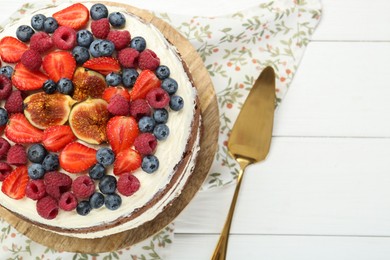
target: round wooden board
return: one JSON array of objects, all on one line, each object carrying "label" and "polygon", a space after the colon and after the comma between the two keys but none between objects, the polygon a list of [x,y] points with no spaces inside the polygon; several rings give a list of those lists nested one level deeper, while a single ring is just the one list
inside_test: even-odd
[{"label": "round wooden board", "polygon": [[82,239],[65,236],[43,230],[29,223],[22,220],[4,208],[0,207],[0,216],[12,225],[20,232],[35,241],[44,245],[60,251],[67,251],[87,253],[109,252],[129,246],[139,242],[151,236],[159,231],[174,220],[194,196],[201,186],[207,175],[213,161],[217,146],[219,123],[219,116],[216,95],[209,75],[199,55],[187,39],[186,39],[172,27],[149,12],[127,5],[116,3],[100,1],[101,3],[123,7],[128,11],[140,17],[156,26],[173,45],[176,46],[186,64],[193,78],[193,82],[197,89],[200,101],[202,120],[202,134],[200,144],[200,152],[197,161],[202,163],[197,163],[194,172],[188,181],[182,193],[165,211],[161,213],[153,220],[133,229],[120,233],[97,239]]}]

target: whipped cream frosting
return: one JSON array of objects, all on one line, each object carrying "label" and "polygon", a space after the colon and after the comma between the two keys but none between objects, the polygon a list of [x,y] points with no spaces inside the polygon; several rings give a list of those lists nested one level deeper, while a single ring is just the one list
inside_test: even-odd
[{"label": "whipped cream frosting", "polygon": [[[128,30],[132,37],[141,36],[145,38],[148,48],[154,51],[160,59],[162,65],[167,65],[170,69],[172,78],[178,82],[179,87],[177,92],[184,100],[184,108],[177,112],[171,110],[167,124],[170,130],[170,135],[166,140],[158,142],[157,149],[155,153],[160,162],[159,169],[151,175],[139,169],[134,174],[139,180],[141,184],[140,189],[134,194],[128,197],[122,196],[122,205],[116,210],[112,211],[104,207],[94,209],[86,216],[79,216],[75,210],[68,212],[61,210],[55,219],[47,220],[38,215],[36,208],[36,202],[26,197],[20,200],[11,199],[0,191],[0,202],[3,206],[35,223],[39,223],[49,227],[61,228],[67,230],[64,235],[85,238],[95,238],[109,235],[133,228],[153,219],[180,194],[195,165],[196,154],[199,150],[199,130],[192,151],[192,157],[188,162],[183,173],[177,181],[161,199],[140,215],[121,225],[107,229],[94,232],[89,231],[81,232],[76,230],[96,227],[114,222],[118,219],[129,215],[149,202],[157,194],[169,184],[177,165],[181,160],[191,133],[196,103],[196,91],[183,67],[181,59],[173,46],[169,43],[158,29],[152,25],[144,22],[124,9],[119,7],[107,5],[109,12],[122,12],[126,18],[126,26],[120,30]],[[0,38],[7,36],[15,36],[16,29],[19,25],[30,24],[31,15],[38,13],[50,16],[57,11],[69,6],[69,3],[58,5],[60,6],[36,10],[31,14],[27,14],[20,20],[4,26],[4,30],[0,34]],[[83,3],[89,10],[93,3]],[[76,178],[80,174],[69,174],[72,178]],[[108,174],[112,174],[112,169],[108,169]]]}]

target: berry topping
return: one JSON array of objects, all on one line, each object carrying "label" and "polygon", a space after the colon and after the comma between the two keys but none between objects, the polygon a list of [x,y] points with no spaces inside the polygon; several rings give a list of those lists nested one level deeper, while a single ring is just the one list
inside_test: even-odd
[{"label": "berry topping", "polygon": [[42,198],[46,195],[46,188],[43,180],[40,179],[38,180],[33,179],[35,180],[31,180],[27,183],[26,190],[26,196],[31,199],[34,200],[38,200]]},{"label": "berry topping", "polygon": [[117,180],[114,176],[110,175],[104,175],[99,182],[99,190],[104,194],[111,194],[115,192],[117,185]]},{"label": "berry topping", "polygon": [[32,16],[31,20],[31,24],[32,28],[38,31],[42,31],[44,28],[44,22],[46,18],[46,16],[42,14],[37,14],[33,16]]},{"label": "berry topping", "polygon": [[152,173],[156,171],[159,167],[159,161],[157,157],[153,155],[147,155],[142,159],[142,163],[141,167],[144,171],[148,173]]},{"label": "berry topping", "polygon": [[42,163],[42,165],[46,172],[54,171],[59,169],[59,159],[57,154],[47,154],[44,159]]},{"label": "berry topping", "polygon": [[126,22],[126,18],[125,17],[122,13],[118,12],[113,12],[115,13],[110,13],[108,18],[111,25],[116,28],[120,28],[124,26]]},{"label": "berry topping", "polygon": [[122,72],[122,80],[123,84],[126,88],[130,88],[133,87],[139,75],[138,71],[135,69],[128,69],[124,68]]},{"label": "berry topping", "polygon": [[55,93],[55,92],[57,89],[57,85],[53,80],[49,79],[50,80],[45,81],[42,87],[44,92],[47,94],[51,94]]},{"label": "berry topping", "polygon": [[21,57],[21,63],[28,69],[32,71],[36,71],[39,70],[42,64],[42,59],[40,55],[37,51],[33,49],[28,49],[30,50],[25,51]]},{"label": "berry topping", "polygon": [[93,34],[96,38],[103,39],[105,39],[108,35],[110,31],[110,26],[109,21],[107,18],[103,18],[101,19],[92,21],[91,24],[91,30]]},{"label": "berry topping", "polygon": [[45,148],[42,144],[34,144],[28,148],[28,150],[27,155],[29,160],[34,163],[42,163],[47,154],[47,150]]},{"label": "berry topping", "polygon": [[157,77],[161,80],[168,78],[170,74],[170,71],[168,67],[164,65],[160,65],[159,68],[158,66],[155,72]]},{"label": "berry topping", "polygon": [[37,163],[34,163],[30,165],[29,164],[28,171],[29,178],[34,180],[43,178],[44,174],[45,174],[45,170],[42,165]]},{"label": "berry topping", "polygon": [[105,174],[105,170],[104,166],[98,163],[97,162],[89,171],[89,175],[92,179],[96,180],[100,180]]},{"label": "berry topping", "polygon": [[63,193],[70,190],[72,185],[72,179],[66,174],[59,172],[55,171],[51,171],[46,173],[43,178],[46,188],[46,192],[51,196],[56,199],[59,199]]},{"label": "berry topping", "polygon": [[167,78],[162,81],[161,88],[165,90],[169,95],[171,95],[175,94],[178,88],[178,85],[177,81],[171,78]]},{"label": "berry topping", "polygon": [[115,49],[114,43],[108,40],[103,40],[99,42],[98,47],[99,56],[110,57],[113,53]]},{"label": "berry topping", "polygon": [[144,70],[148,69],[153,71],[157,69],[157,68],[160,64],[160,60],[157,56],[152,50],[148,49],[147,49],[140,53],[138,60],[138,65],[140,69]]},{"label": "berry topping", "polygon": [[108,16],[108,10],[106,6],[102,4],[98,3],[99,4],[94,4],[90,9],[90,14],[92,19],[94,20],[98,20],[102,18],[107,18]]},{"label": "berry topping", "polygon": [[38,32],[33,35],[30,40],[30,49],[32,49],[37,51],[40,53],[44,53],[54,47],[54,43],[50,35],[44,32]]},{"label": "berry topping", "polygon": [[13,145],[15,146],[10,147],[10,148],[7,154],[7,163],[13,165],[23,165],[27,164],[27,155],[25,149],[22,145],[18,144]]},{"label": "berry topping", "polygon": [[76,212],[80,215],[85,216],[89,214],[91,210],[92,209],[90,204],[89,201],[80,201],[76,208]]},{"label": "berry topping", "polygon": [[23,42],[28,42],[32,36],[35,32],[34,31],[30,26],[26,25],[22,25],[17,28],[16,33],[17,38]]},{"label": "berry topping", "polygon": [[23,54],[28,48],[28,46],[24,43],[15,38],[10,36],[6,36],[0,40],[0,54],[2,61],[10,63],[15,63],[19,61],[20,61],[21,57]]},{"label": "berry topping", "polygon": [[114,193],[115,194],[110,194],[105,197],[105,204],[106,208],[110,210],[114,210],[118,209],[121,205],[122,204],[122,200],[120,196]]},{"label": "berry topping", "polygon": [[58,82],[62,78],[72,79],[76,66],[76,61],[72,55],[72,54],[66,51],[55,51],[57,52],[52,52],[45,56],[42,63],[44,71],[46,72],[53,81]]},{"label": "berry topping", "polygon": [[3,108],[0,108],[0,126],[3,131],[6,126],[5,125],[7,124],[8,120],[8,115],[7,111]]},{"label": "berry topping", "polygon": [[56,200],[50,196],[45,196],[37,201],[36,208],[37,211],[40,216],[46,219],[54,219],[58,214],[59,208]]},{"label": "berry topping", "polygon": [[178,111],[182,109],[184,105],[184,101],[182,97],[177,95],[172,95],[169,103],[170,108],[175,111]]},{"label": "berry topping", "polygon": [[96,209],[102,207],[104,204],[104,196],[103,194],[99,192],[96,192],[92,194],[89,200],[91,207]]},{"label": "berry topping", "polygon": [[135,100],[141,98],[145,98],[147,94],[151,89],[160,87],[161,83],[161,82],[154,73],[150,70],[143,70],[138,77],[135,83],[133,88],[130,93],[131,100]]},{"label": "berry topping", "polygon": [[66,211],[69,211],[74,210],[77,206],[78,202],[76,197],[73,193],[68,191],[68,192],[63,193],[60,198],[58,203],[60,208]]},{"label": "berry topping", "polygon": [[137,177],[132,174],[128,173],[125,174],[122,174],[118,179],[117,188],[119,193],[125,196],[130,196],[140,189],[140,183]]},{"label": "berry topping", "polygon": [[140,131],[145,133],[146,132],[153,132],[153,130],[156,124],[153,118],[149,116],[143,116],[138,122],[138,126]]},{"label": "berry topping", "polygon": [[88,23],[89,17],[89,11],[83,4],[77,3],[72,5],[53,14],[53,16],[57,21],[59,25],[63,26],[67,26],[72,28],[76,30],[83,28]]},{"label": "berry topping", "polygon": [[113,115],[118,116],[128,116],[130,113],[130,106],[129,101],[124,98],[123,96],[119,95],[114,95],[110,100],[110,101],[107,107],[108,111]]},{"label": "berry topping", "polygon": [[11,78],[13,74],[14,70],[11,66],[7,65],[0,68],[0,73],[1,75],[5,75],[7,78],[11,79]]},{"label": "berry topping", "polygon": [[87,61],[88,59],[89,61],[90,55],[88,49],[85,47],[77,46],[72,50],[72,54],[75,59],[77,64],[80,65],[81,65]]},{"label": "berry topping", "polygon": [[113,164],[115,160],[115,155],[113,151],[109,148],[101,148],[97,151],[96,156],[97,162],[105,167],[106,167]]},{"label": "berry topping", "polygon": [[133,68],[135,67],[138,60],[139,54],[140,53],[136,50],[132,48],[124,48],[118,52],[118,59],[123,68]]},{"label": "berry topping", "polygon": [[146,96],[146,99],[150,106],[155,109],[160,109],[165,107],[169,104],[170,98],[169,94],[164,90],[161,88],[154,88],[148,92]]},{"label": "berry topping", "polygon": [[108,103],[109,103],[112,97],[116,95],[120,95],[128,101],[130,100],[130,96],[127,90],[122,87],[109,87],[105,89],[102,95],[102,98]]},{"label": "berry topping", "polygon": [[153,115],[153,117],[157,124],[158,123],[167,123],[169,116],[169,115],[168,111],[164,108],[162,109],[158,109],[154,110]]},{"label": "berry topping", "polygon": [[135,49],[139,52],[141,52],[145,50],[146,46],[146,42],[144,38],[139,36],[137,36],[132,39],[130,43],[130,47]]},{"label": "berry topping", "polygon": [[76,35],[77,45],[83,47],[89,48],[94,39],[93,34],[89,31],[84,29],[77,32]]},{"label": "berry topping", "polygon": [[0,138],[0,158],[6,158],[7,153],[11,146],[7,140],[1,137]]},{"label": "berry topping", "polygon": [[7,176],[12,172],[12,167],[8,164],[5,162],[0,162],[0,181],[4,181]]},{"label": "berry topping", "polygon": [[54,32],[53,36],[53,40],[54,44],[58,49],[65,50],[70,50],[74,47],[76,46],[76,31],[73,29],[67,26],[61,26]]},{"label": "berry topping", "polygon": [[157,144],[157,142],[156,138],[153,134],[149,133],[142,133],[135,139],[134,144],[135,149],[142,155],[147,155],[152,154],[155,152]]},{"label": "berry topping", "polygon": [[89,49],[91,56],[96,57],[100,57],[101,55],[99,49],[99,45],[102,41],[101,39],[97,39],[95,40],[90,44]]},{"label": "berry topping", "polygon": [[117,86],[121,84],[122,80],[121,74],[112,72],[110,73],[106,76],[106,83],[110,86]]},{"label": "berry topping", "polygon": [[13,91],[6,101],[4,107],[8,112],[9,113],[23,113],[23,108],[24,110],[23,103],[23,99],[21,91],[17,90],[15,91]]},{"label": "berry topping", "polygon": [[124,173],[130,173],[136,170],[141,166],[141,162],[142,158],[139,152],[131,148],[127,148],[119,153],[117,155],[114,165],[113,173],[116,175],[120,175]]},{"label": "berry topping", "polygon": [[58,152],[62,150],[66,145],[76,140],[77,139],[75,135],[73,133],[69,125],[60,125],[58,126],[51,126],[49,127],[44,130],[43,139],[43,144],[48,151],[54,152]]},{"label": "berry topping", "polygon": [[94,70],[106,76],[107,75],[112,72],[119,73],[121,69],[119,62],[117,59],[110,57],[96,57],[98,58],[93,58],[89,60],[83,64],[83,67],[89,69]]},{"label": "berry topping", "polygon": [[88,169],[93,166],[97,162],[96,157],[96,150],[77,142],[74,142],[67,145],[61,152],[59,158],[61,167],[65,170],[71,173],[79,173],[84,171]]},{"label": "berry topping", "polygon": [[49,33],[53,33],[58,27],[59,26],[57,20],[55,18],[51,17],[47,17],[44,22],[44,32]]},{"label": "berry topping", "polygon": [[151,114],[151,109],[149,105],[145,99],[136,99],[130,103],[130,115],[136,119],[138,122],[142,117],[146,116],[150,116]]},{"label": "berry topping", "polygon": [[128,30],[111,30],[108,35],[107,38],[109,40],[114,43],[115,47],[116,50],[120,50],[124,48],[130,44],[131,36]]},{"label": "berry topping", "polygon": [[4,75],[0,75],[0,99],[7,99],[10,95],[12,91],[12,85],[11,80]]},{"label": "berry topping", "polygon": [[89,197],[93,194],[95,190],[95,186],[94,182],[89,176],[83,175],[84,176],[80,176],[75,179],[72,184],[72,191],[77,198],[80,199],[84,199]]},{"label": "berry topping", "polygon": [[62,78],[58,81],[57,86],[57,91],[62,94],[68,95],[72,95],[74,91],[74,87],[73,83],[70,79],[66,78]]},{"label": "berry topping", "polygon": [[26,166],[20,166],[16,168],[4,179],[1,189],[4,194],[5,194],[9,197],[17,200],[21,199],[25,196],[25,192],[27,184],[29,179]]},{"label": "berry topping", "polygon": [[45,74],[40,71],[31,71],[25,67],[22,63],[18,63],[15,67],[15,71],[12,78],[12,84],[18,89],[24,91],[33,90],[37,90],[41,88],[43,85],[45,81],[49,79]]},{"label": "berry topping", "polygon": [[37,143],[42,141],[43,136],[43,132],[32,125],[30,123],[23,114],[19,113],[10,115],[9,122],[5,129],[5,134],[8,139],[16,143]]},{"label": "berry topping", "polygon": [[153,132],[154,136],[159,140],[165,140],[169,135],[169,131],[170,133],[168,126],[165,124],[157,124],[154,129]]},{"label": "berry topping", "polygon": [[126,149],[132,146],[135,139],[138,136],[139,132],[138,126],[136,121],[133,117],[117,116],[113,116],[108,122],[106,128],[107,137],[110,145],[115,154],[117,154],[121,151]]}]

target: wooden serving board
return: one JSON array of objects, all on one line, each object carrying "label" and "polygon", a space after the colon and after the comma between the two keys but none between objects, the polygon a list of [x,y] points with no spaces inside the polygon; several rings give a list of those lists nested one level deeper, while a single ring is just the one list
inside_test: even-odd
[{"label": "wooden serving board", "polygon": [[187,39],[186,39],[172,27],[149,12],[127,5],[109,2],[101,2],[109,6],[113,5],[122,7],[156,26],[172,44],[176,46],[186,64],[193,78],[194,84],[197,88],[200,101],[202,120],[202,134],[200,142],[200,153],[197,160],[202,163],[197,163],[194,172],[188,181],[181,195],[163,212],[158,215],[155,219],[136,228],[123,232],[105,237],[96,239],[82,239],[65,236],[41,229],[29,223],[22,220],[4,208],[0,207],[0,216],[12,225],[20,232],[35,241],[44,245],[60,251],[69,251],[87,253],[93,253],[113,251],[119,249],[135,244],[151,236],[159,231],[174,220],[194,196],[201,186],[207,175],[215,154],[217,146],[219,123],[219,116],[216,95],[209,75],[199,55]]}]

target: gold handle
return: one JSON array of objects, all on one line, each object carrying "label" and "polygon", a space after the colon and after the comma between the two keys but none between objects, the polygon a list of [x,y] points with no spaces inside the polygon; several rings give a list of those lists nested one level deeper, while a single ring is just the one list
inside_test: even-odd
[{"label": "gold handle", "polygon": [[241,184],[245,169],[251,162],[249,160],[241,158],[237,158],[237,160],[241,167],[241,171],[240,169],[237,179],[237,182],[234,193],[230,208],[222,231],[220,235],[220,237],[215,249],[212,257],[211,260],[225,260],[226,258],[228,241],[229,237],[229,233],[234,212]]}]

